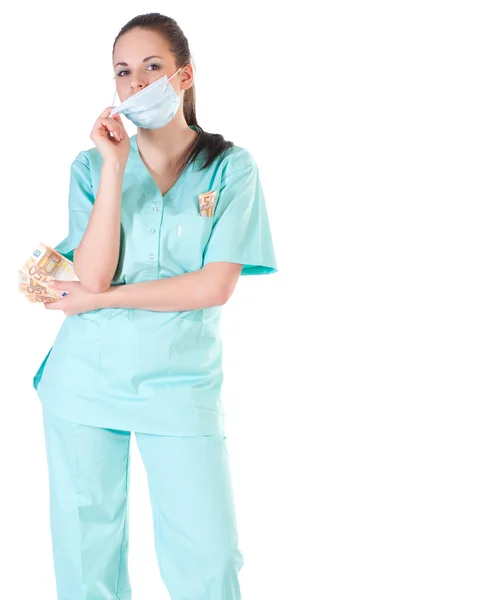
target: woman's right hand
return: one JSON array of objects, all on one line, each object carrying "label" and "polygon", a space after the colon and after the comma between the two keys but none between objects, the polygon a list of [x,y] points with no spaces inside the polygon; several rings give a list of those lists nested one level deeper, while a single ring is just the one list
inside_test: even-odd
[{"label": "woman's right hand", "polygon": [[[126,164],[130,151],[130,141],[119,114],[118,113],[110,117],[109,115],[113,107],[107,107],[96,121],[91,132],[90,137],[99,151],[102,157],[104,162],[117,164],[124,168]],[[109,135],[112,133],[113,137]]]}]

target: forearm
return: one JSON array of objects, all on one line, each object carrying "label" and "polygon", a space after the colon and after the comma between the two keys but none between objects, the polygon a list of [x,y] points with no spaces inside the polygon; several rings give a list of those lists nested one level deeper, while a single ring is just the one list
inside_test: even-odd
[{"label": "forearm", "polygon": [[215,286],[212,280],[205,271],[200,270],[168,278],[123,285],[113,286],[97,295],[100,308],[131,308],[167,312],[174,312],[194,310],[223,304],[224,300],[219,286]]},{"label": "forearm", "polygon": [[120,166],[103,163],[101,170],[100,182],[89,222],[84,235],[78,247],[74,253],[74,269],[82,284],[90,291],[99,292],[106,290],[110,285],[115,273],[118,264],[120,244],[120,219],[122,188],[124,169]]}]

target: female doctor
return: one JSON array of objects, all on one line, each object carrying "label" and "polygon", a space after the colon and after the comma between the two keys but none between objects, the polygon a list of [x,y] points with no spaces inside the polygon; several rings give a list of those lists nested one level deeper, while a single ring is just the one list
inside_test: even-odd
[{"label": "female doctor", "polygon": [[[52,346],[33,380],[42,404],[50,489],[50,519],[58,600],[131,600],[131,587],[127,568],[128,538],[129,441],[133,430],[147,473],[153,516],[155,548],[162,579],[173,600],[239,600],[238,572],[244,563],[238,540],[221,399],[222,352],[219,328],[221,307],[231,296],[239,276],[277,272],[265,201],[255,161],[246,150],[200,128],[196,120],[193,72],[187,38],[173,19],[154,13],[137,16],[122,28],[115,41],[112,56],[120,105],[103,110],[90,135],[95,147],[79,152],[71,166],[68,237],[55,248],[72,261],[80,282],[54,282],[54,287],[69,292],[63,299],[45,305],[48,310],[62,310],[66,316]],[[137,125],[137,134],[128,138],[120,113]]]}]

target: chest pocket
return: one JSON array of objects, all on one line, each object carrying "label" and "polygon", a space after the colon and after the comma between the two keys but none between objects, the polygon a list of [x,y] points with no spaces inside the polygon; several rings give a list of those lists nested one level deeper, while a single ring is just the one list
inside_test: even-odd
[{"label": "chest pocket", "polygon": [[184,214],[176,215],[169,215],[165,214],[163,218],[161,241],[162,247],[162,261],[165,263],[170,262],[174,263],[186,271],[193,271],[201,269],[203,265],[203,254],[211,233],[213,222],[213,217],[204,217],[197,215]]}]

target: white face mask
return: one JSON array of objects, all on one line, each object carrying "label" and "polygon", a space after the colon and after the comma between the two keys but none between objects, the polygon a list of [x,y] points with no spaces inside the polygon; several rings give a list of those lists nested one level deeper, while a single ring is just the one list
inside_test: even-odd
[{"label": "white face mask", "polygon": [[180,101],[184,90],[182,90],[180,95],[177,95],[173,87],[168,81],[180,71],[180,67],[170,78],[166,76],[159,78],[112,109],[110,116],[118,113],[122,113],[133,123],[138,127],[149,129],[157,129],[162,127],[169,123],[174,117],[180,105]]}]

